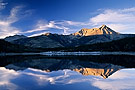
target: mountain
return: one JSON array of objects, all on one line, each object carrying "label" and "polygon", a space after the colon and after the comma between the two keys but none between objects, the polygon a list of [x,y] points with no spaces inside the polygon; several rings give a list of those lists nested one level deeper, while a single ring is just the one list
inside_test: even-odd
[{"label": "mountain", "polygon": [[0,39],[0,52],[36,52],[39,50],[34,48],[28,47],[27,47],[20,45],[13,44],[2,39]]},{"label": "mountain", "polygon": [[121,34],[117,32],[114,31],[105,25],[103,25],[99,28],[89,29],[84,29],[86,30],[83,29],[80,31],[70,35],[61,35],[49,33],[45,33],[45,34],[33,37],[14,36],[12,36],[5,38],[5,40],[11,43],[16,44],[17,44],[29,47],[36,48],[56,48],[71,47],[75,47],[83,45],[95,44],[96,43],[109,42],[115,40],[121,39],[127,37],[135,37],[135,35],[133,34],[129,35],[131,34]]},{"label": "mountain", "polygon": [[36,48],[50,48],[63,47],[59,42],[55,42],[57,41],[51,39],[44,35],[42,35],[40,36],[32,37],[20,39],[15,40],[10,43],[12,43],[26,46]]},{"label": "mountain", "polygon": [[121,39],[117,40],[114,40],[110,42],[98,43],[94,44],[84,45],[70,49],[70,51],[135,51],[135,37],[129,37]]},{"label": "mountain", "polygon": [[5,42],[6,41],[10,42],[18,39],[28,38],[26,36],[22,35],[13,35],[15,36],[10,36],[5,38]]},{"label": "mountain", "polygon": [[75,35],[84,36],[98,35],[118,35],[119,33],[114,31],[105,25],[102,25],[102,26],[98,28],[94,28],[90,29],[84,28],[77,32],[72,34],[73,35],[77,36]]}]

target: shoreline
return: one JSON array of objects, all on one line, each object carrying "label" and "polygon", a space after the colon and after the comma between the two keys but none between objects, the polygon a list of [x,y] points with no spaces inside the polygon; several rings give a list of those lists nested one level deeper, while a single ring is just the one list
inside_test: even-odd
[{"label": "shoreline", "polygon": [[48,52],[33,53],[0,53],[0,56],[9,56],[22,55],[41,55],[52,56],[57,55],[55,56],[59,56],[62,55],[60,56],[68,55],[66,56],[71,55],[135,55],[135,52],[99,52],[101,51],[93,52],[60,52],[52,51],[50,51]]}]

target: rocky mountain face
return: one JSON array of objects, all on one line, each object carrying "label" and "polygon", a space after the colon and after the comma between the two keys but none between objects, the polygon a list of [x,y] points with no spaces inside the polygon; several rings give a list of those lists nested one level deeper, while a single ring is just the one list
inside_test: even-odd
[{"label": "rocky mountain face", "polygon": [[122,34],[118,34],[120,33],[114,31],[105,25],[102,25],[102,26],[98,28],[88,29],[83,29],[77,32],[70,35],[61,35],[48,33],[38,36],[32,37],[16,36],[12,36],[5,38],[5,40],[14,44],[17,44],[31,47],[38,48],[49,48],[66,47],[74,47],[82,45],[92,44],[104,42],[108,42],[114,40],[121,39],[127,37],[135,37],[135,35]]},{"label": "rocky mountain face", "polygon": [[84,36],[98,35],[118,35],[119,33],[114,31],[105,25],[102,25],[102,26],[98,28],[94,28],[90,29],[84,28],[77,32],[72,34],[73,35],[77,36],[75,35]]}]

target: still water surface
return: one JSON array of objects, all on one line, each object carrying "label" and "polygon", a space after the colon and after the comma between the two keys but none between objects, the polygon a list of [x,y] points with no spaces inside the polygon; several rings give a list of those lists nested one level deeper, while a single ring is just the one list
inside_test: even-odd
[{"label": "still water surface", "polygon": [[[135,57],[133,56],[120,56],[116,55],[114,56],[69,56],[65,57],[65,56],[50,57],[46,56],[10,56],[0,57],[1,62],[0,65],[0,90],[135,90],[135,71],[134,67]],[[110,63],[107,62],[112,62]]]}]

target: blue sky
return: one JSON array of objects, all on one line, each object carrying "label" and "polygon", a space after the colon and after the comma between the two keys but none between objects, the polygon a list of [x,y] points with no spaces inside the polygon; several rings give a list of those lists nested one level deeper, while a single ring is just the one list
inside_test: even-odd
[{"label": "blue sky", "polygon": [[53,33],[64,34],[68,34],[73,33],[81,29],[82,28],[89,28],[98,27],[102,25],[102,24],[106,24],[107,25],[114,30],[121,33],[135,33],[135,0],[0,0],[0,38],[3,38],[7,36],[11,36],[17,34],[22,34],[28,36],[34,36],[49,32]]}]

